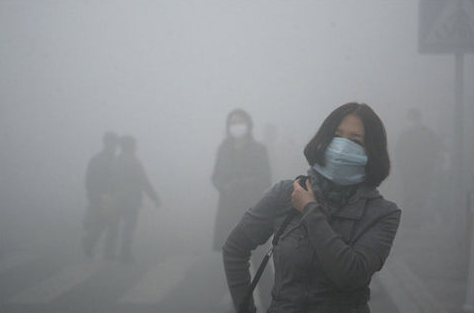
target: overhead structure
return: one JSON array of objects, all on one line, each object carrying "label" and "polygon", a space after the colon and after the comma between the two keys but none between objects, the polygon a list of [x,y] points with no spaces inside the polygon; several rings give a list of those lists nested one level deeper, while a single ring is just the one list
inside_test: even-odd
[{"label": "overhead structure", "polygon": [[[420,0],[419,9],[419,52],[423,54],[455,54],[455,83],[454,98],[455,108],[453,117],[454,127],[453,165],[454,189],[456,193],[452,196],[455,201],[453,205],[459,229],[466,230],[467,220],[473,220],[473,214],[472,201],[469,200],[473,192],[472,187],[469,183],[474,181],[466,175],[474,175],[474,173],[465,170],[467,163],[465,144],[465,127],[464,84],[464,54],[474,53],[474,0]],[[474,226],[470,234],[466,234],[468,239],[463,241],[471,245],[470,249],[469,272],[466,299],[464,307],[465,312],[474,312]],[[460,236],[466,238],[462,230]]]}]

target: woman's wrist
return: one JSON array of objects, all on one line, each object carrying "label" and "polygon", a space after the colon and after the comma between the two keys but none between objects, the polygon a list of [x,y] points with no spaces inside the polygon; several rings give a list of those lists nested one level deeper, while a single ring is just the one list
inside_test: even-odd
[{"label": "woman's wrist", "polygon": [[312,211],[316,210],[318,207],[318,203],[315,201],[309,201],[309,202],[305,204],[301,213],[303,214],[301,215],[305,215],[311,212]]},{"label": "woman's wrist", "polygon": [[309,219],[311,220],[315,218],[319,220],[320,219],[326,220],[327,221],[329,216],[328,211],[321,205],[315,201],[312,201],[307,203],[304,207],[302,212],[302,216],[300,220],[302,222],[306,221]]}]

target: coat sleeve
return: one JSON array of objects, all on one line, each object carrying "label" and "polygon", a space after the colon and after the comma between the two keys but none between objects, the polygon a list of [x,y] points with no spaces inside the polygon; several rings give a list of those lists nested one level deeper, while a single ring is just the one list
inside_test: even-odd
[{"label": "coat sleeve", "polygon": [[211,179],[213,184],[218,191],[221,191],[224,185],[229,182],[232,178],[228,171],[229,164],[225,164],[228,162],[227,147],[225,144],[221,144],[218,150],[216,160]]},{"label": "coat sleeve", "polygon": [[345,243],[339,235],[335,233],[329,224],[325,215],[320,211],[315,202],[310,202],[305,209],[311,212],[307,216],[303,222],[308,230],[309,241],[314,248],[323,268],[330,279],[334,282],[336,286],[342,290],[348,290],[353,289],[367,285],[373,274],[381,269],[390,251],[399,223],[401,212],[393,203],[388,204],[393,207],[387,209],[388,213],[375,222],[352,246]]},{"label": "coat sleeve", "polygon": [[142,163],[138,161],[138,171],[142,188],[146,195],[150,197],[155,203],[159,203],[159,198],[157,193],[150,181],[147,175],[144,167]]},{"label": "coat sleeve", "polygon": [[86,170],[85,178],[84,181],[84,185],[86,190],[86,194],[89,202],[90,204],[93,200],[92,201],[93,195],[93,181],[92,177],[93,169],[92,159],[88,164]]},{"label": "coat sleeve", "polygon": [[[281,214],[283,208],[281,204],[280,198],[283,186],[283,181],[272,187],[255,206],[249,209],[244,215],[241,220],[232,231],[226,241],[223,247],[223,259],[226,277],[230,292],[235,308],[238,310],[239,305],[243,299],[251,281],[249,270],[249,260],[251,253],[257,246],[265,243],[273,233],[273,229],[274,219]],[[255,310],[253,299],[251,299],[250,304],[251,310]]]},{"label": "coat sleeve", "polygon": [[93,157],[89,162],[87,166],[86,171],[84,183],[86,191],[87,198],[90,204],[96,204],[100,200],[101,192],[101,188],[97,173],[100,172],[100,167],[97,158]]}]

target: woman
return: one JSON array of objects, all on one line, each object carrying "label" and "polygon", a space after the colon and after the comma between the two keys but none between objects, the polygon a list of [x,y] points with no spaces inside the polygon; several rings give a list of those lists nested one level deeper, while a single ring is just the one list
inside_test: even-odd
[{"label": "woman", "polygon": [[215,165],[212,177],[212,181],[215,187],[219,192],[219,199],[217,215],[216,216],[213,249],[220,252],[223,244],[230,232],[239,221],[243,213],[261,197],[266,189],[270,186],[271,181],[269,163],[266,149],[264,145],[254,140],[252,133],[253,125],[251,117],[247,112],[241,109],[236,109],[229,113],[226,123],[227,136],[219,148]]},{"label": "woman", "polygon": [[[390,167],[385,129],[380,119],[367,104],[349,103],[339,107],[328,116],[316,134],[306,146],[304,153],[310,167],[304,189],[298,181],[281,181],[268,191],[258,203],[247,211],[229,236],[223,248],[223,255],[226,274],[234,305],[239,307],[250,281],[248,262],[250,251],[270,237],[279,227],[292,208],[298,211],[281,236],[278,245],[274,247],[273,259],[275,270],[275,278],[272,294],[272,302],[267,312],[309,312],[313,313],[350,312],[370,312],[367,303],[370,295],[369,286],[373,274],[381,269],[388,255],[398,227],[401,212],[395,204],[384,199],[376,188],[388,176]],[[252,300],[248,312],[256,311]]]},{"label": "woman", "polygon": [[[225,241],[230,232],[239,221],[245,211],[259,200],[271,183],[269,162],[266,149],[264,145],[254,140],[252,133],[253,127],[251,116],[245,111],[237,108],[228,114],[226,124],[226,138],[220,146],[218,152],[212,179],[213,184],[219,192],[219,200],[215,223],[213,250],[220,252]],[[271,301],[272,276],[268,271],[263,277],[259,285],[260,297],[260,302],[267,307]],[[266,251],[263,247],[253,254],[253,263],[257,266]]]}]

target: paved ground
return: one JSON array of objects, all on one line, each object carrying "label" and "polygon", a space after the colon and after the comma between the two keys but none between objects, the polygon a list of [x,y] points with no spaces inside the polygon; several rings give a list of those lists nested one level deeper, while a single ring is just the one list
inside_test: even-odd
[{"label": "paved ground", "polygon": [[378,275],[384,287],[389,291],[389,295],[397,306],[400,312],[409,313],[434,312],[445,313],[462,313],[462,307],[466,300],[467,266],[468,260],[466,247],[455,238],[448,228],[436,227],[432,225],[429,227],[423,226],[418,229],[400,229],[393,251],[383,270]]},{"label": "paved ground", "polygon": [[[137,264],[127,264],[105,261],[98,256],[92,259],[85,258],[77,246],[67,245],[69,249],[50,249],[42,248],[9,250],[0,262],[0,313],[26,312],[30,313],[105,312],[131,313],[160,312],[191,312],[224,313],[231,312],[230,297],[225,284],[220,254],[213,252],[204,247],[198,246],[179,248],[179,243],[161,241],[151,238],[149,242],[144,242],[136,248]],[[394,313],[461,313],[466,293],[467,258],[448,229],[431,226],[416,230],[400,229],[392,253],[382,271],[375,276],[372,283],[372,299],[370,303],[373,312]],[[150,242],[157,242],[153,247]]]},{"label": "paved ground", "polygon": [[[0,262],[0,312],[5,313],[22,312],[26,313],[107,312],[141,313],[150,312],[196,312],[219,313],[232,311],[230,296],[225,285],[220,254],[215,252],[193,253],[182,251],[170,251],[166,253],[143,255],[137,255],[137,264],[124,264],[102,260],[98,257],[87,259],[78,252],[68,253],[61,253],[57,251],[28,251],[11,252]],[[373,312],[395,313],[399,312],[381,283],[376,279],[373,284],[373,299],[371,305]],[[265,311],[261,307],[259,312]]]}]

